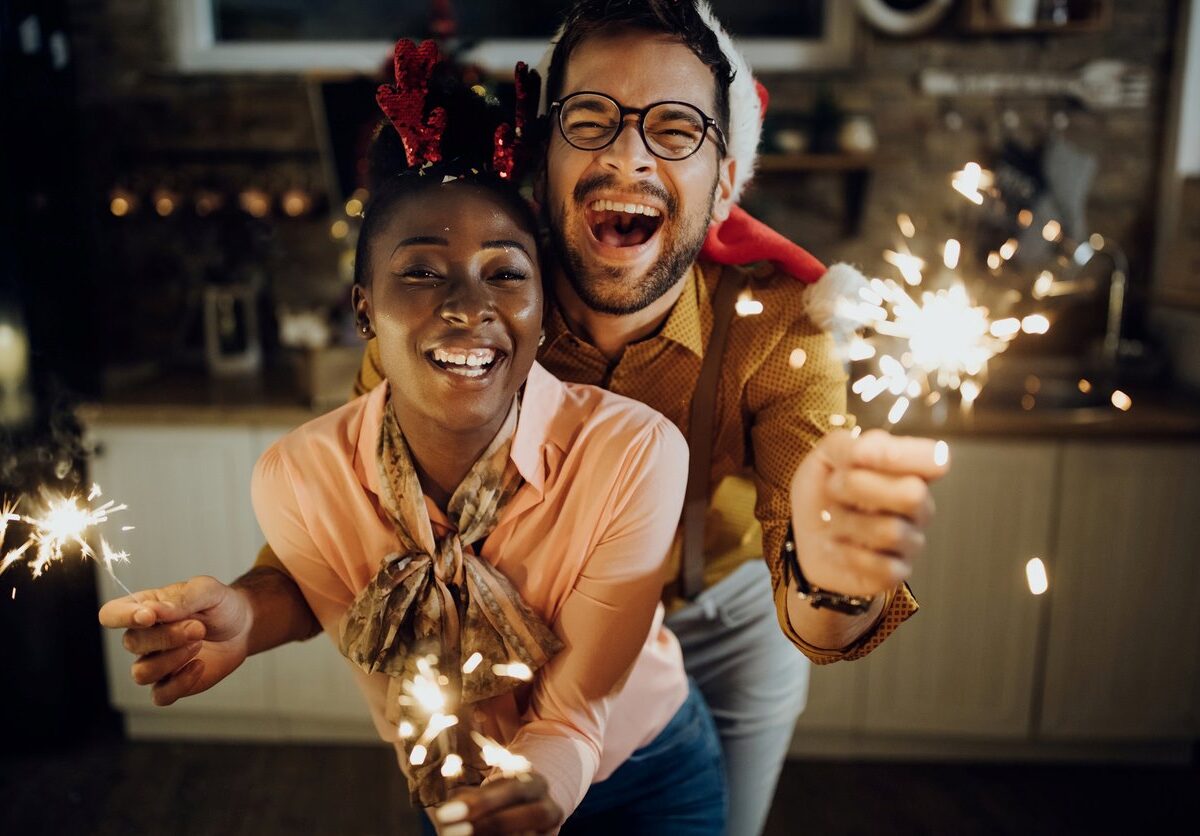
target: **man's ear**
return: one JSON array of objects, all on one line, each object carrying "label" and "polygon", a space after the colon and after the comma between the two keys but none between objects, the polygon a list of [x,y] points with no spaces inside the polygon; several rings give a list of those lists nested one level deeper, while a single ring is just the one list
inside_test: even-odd
[{"label": "man's ear", "polygon": [[373,314],[369,295],[366,290],[361,284],[355,283],[352,288],[352,303],[355,313],[356,330],[363,339],[370,339],[374,337],[373,324]]},{"label": "man's ear", "polygon": [[731,157],[725,157],[719,164],[719,173],[716,186],[711,219],[712,223],[720,223],[727,219],[733,207],[733,185],[736,172],[737,160]]}]

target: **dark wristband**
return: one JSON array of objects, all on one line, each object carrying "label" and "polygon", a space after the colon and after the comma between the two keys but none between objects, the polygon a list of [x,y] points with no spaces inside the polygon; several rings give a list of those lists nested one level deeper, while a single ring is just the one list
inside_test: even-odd
[{"label": "dark wristband", "polygon": [[876,596],[863,596],[845,595],[820,588],[809,583],[800,569],[792,526],[789,522],[781,557],[787,579],[794,580],[798,595],[816,609],[827,609],[848,615],[861,615],[869,609]]}]

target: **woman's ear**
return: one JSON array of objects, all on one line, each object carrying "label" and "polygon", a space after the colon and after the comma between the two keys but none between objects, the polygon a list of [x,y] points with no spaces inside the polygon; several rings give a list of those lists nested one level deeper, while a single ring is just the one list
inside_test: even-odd
[{"label": "woman's ear", "polygon": [[374,337],[372,312],[369,294],[361,284],[355,283],[352,289],[352,303],[355,313],[356,329],[361,337],[368,340]]}]

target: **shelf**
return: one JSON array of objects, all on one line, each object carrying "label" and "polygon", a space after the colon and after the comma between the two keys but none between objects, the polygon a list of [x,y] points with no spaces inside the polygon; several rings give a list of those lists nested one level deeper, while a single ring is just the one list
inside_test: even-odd
[{"label": "shelf", "polygon": [[1112,0],[1093,0],[1081,3],[1071,2],[1070,7],[1072,13],[1078,15],[1080,6],[1087,8],[1087,14],[1075,17],[1066,23],[1057,24],[1046,21],[1029,26],[1017,26],[997,20],[990,11],[989,0],[969,0],[965,6],[961,30],[967,33],[981,35],[1023,35],[1080,34],[1104,31],[1112,26]]}]

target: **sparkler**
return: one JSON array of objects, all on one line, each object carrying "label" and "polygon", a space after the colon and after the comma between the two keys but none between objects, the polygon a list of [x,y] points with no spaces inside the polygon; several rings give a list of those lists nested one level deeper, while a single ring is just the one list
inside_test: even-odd
[{"label": "sparkler", "polygon": [[127,509],[126,505],[109,500],[94,508],[87,505],[102,495],[99,485],[93,484],[86,498],[82,500],[77,496],[53,496],[43,491],[46,507],[42,513],[31,515],[17,514],[15,505],[0,507],[0,543],[2,545],[9,523],[22,522],[31,527],[31,532],[23,544],[9,551],[0,562],[0,575],[23,557],[27,560],[32,576],[36,579],[42,575],[51,562],[64,560],[64,549],[77,545],[82,556],[101,562],[114,581],[129,595],[134,595],[115,574],[113,564],[129,560],[127,552],[114,550],[103,537],[99,537],[99,555],[84,538],[90,530],[108,521],[110,515]]},{"label": "sparkler", "polygon": [[[902,237],[895,248],[883,251],[883,260],[896,269],[902,280],[875,278],[859,291],[858,299],[842,300],[837,313],[860,326],[866,333],[855,338],[846,350],[846,359],[857,362],[873,360],[877,369],[856,379],[850,388],[865,404],[885,394],[892,398],[887,414],[887,423],[897,424],[916,401],[932,406],[942,400],[943,392],[958,391],[963,410],[968,413],[986,383],[988,363],[1021,334],[1046,334],[1051,321],[1041,313],[993,318],[990,309],[969,289],[960,268],[964,247],[957,238],[946,238],[936,250],[939,257],[928,259],[909,248],[917,238],[917,226],[908,214],[900,214],[896,220]],[[995,175],[973,162],[951,176],[951,187],[977,207],[994,194]],[[1017,254],[1019,243],[1011,237],[986,257],[987,266],[993,275]],[[1038,276],[1031,295],[1034,300],[1070,291],[1047,271]],[[1048,241],[1061,238],[1061,226],[1051,220],[1042,232]],[[1013,290],[999,297],[999,306],[1010,306],[1023,295]],[[1020,219],[1023,226],[1033,224],[1032,214]],[[936,271],[931,282],[926,279],[930,271]]]},{"label": "sparkler", "polygon": [[[402,741],[414,741],[408,753],[408,762],[414,766],[421,766],[429,759],[434,743],[438,742],[442,751],[446,751],[440,766],[440,774],[449,780],[460,778],[464,772],[464,761],[461,755],[451,750],[445,732],[459,724],[458,716],[448,711],[451,701],[443,689],[450,684],[449,677],[439,672],[437,656],[430,654],[416,659],[417,674],[401,683],[401,704],[414,708],[426,716],[423,728],[419,728],[407,718],[398,723],[397,734]],[[471,730],[471,737],[479,745],[484,764],[499,770],[504,777],[515,777],[529,772],[531,768],[529,761],[476,730]],[[533,673],[523,662],[491,665],[493,673],[526,681],[532,680]],[[471,674],[483,661],[483,655],[475,651],[462,665],[463,674]]]}]

